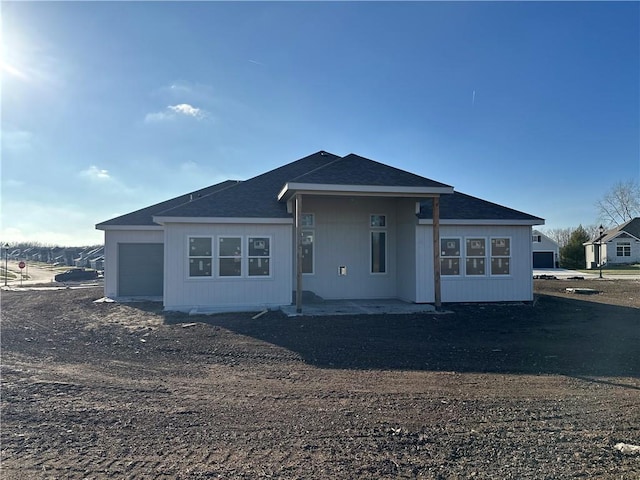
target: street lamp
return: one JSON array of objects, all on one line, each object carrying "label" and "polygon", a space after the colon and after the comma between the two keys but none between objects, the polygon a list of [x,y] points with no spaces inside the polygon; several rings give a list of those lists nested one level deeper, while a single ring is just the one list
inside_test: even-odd
[{"label": "street lamp", "polygon": [[599,278],[602,279],[602,241],[604,230],[604,228],[601,224],[598,229],[599,231]]},{"label": "street lamp", "polygon": [[4,247],[5,253],[5,280],[4,285],[7,286],[8,274],[8,254],[9,244],[7,243],[5,243],[3,247]]}]

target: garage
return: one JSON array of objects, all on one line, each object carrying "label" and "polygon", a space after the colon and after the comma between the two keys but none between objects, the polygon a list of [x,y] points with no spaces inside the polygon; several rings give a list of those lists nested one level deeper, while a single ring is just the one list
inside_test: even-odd
[{"label": "garage", "polygon": [[533,268],[554,268],[554,252],[533,252]]},{"label": "garage", "polygon": [[120,243],[118,247],[118,296],[124,297],[133,296],[163,296],[163,269],[164,249],[162,243]]}]

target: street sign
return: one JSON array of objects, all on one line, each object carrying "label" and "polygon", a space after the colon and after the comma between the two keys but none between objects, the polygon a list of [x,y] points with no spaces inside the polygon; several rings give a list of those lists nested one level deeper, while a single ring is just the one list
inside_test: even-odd
[{"label": "street sign", "polygon": [[26,265],[24,261],[20,261],[18,265],[20,269],[24,269]]}]

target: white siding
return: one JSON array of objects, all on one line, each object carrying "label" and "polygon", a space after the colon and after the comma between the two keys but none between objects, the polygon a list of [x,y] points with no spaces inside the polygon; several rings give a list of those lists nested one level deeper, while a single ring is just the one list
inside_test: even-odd
[{"label": "white siding", "polygon": [[[303,276],[303,290],[311,291],[325,299],[345,299],[398,298],[397,277],[398,265],[396,252],[398,243],[397,214],[398,200],[385,198],[304,196],[302,204],[304,213],[313,213],[315,221],[315,273]],[[378,229],[386,232],[386,273],[370,274],[370,214],[386,214],[386,229]],[[342,276],[338,275],[338,266],[346,266],[348,275]],[[414,211],[416,202],[412,202],[409,208]],[[410,204],[405,201],[405,206]]]},{"label": "white siding", "polygon": [[[532,259],[531,226],[465,226],[440,225],[440,237],[460,238],[463,243],[466,237],[487,238],[487,249],[490,250],[490,239],[494,237],[506,237],[511,239],[510,275],[501,276],[491,276],[489,255],[487,255],[487,274],[483,276],[467,276],[463,275],[455,277],[442,275],[441,280],[442,302],[482,302],[527,301],[533,300]],[[419,225],[417,229],[418,270],[417,275],[418,283],[417,302],[434,302],[432,226],[428,225]]]},{"label": "white siding", "polygon": [[118,245],[121,243],[164,243],[164,232],[161,230],[105,230],[104,274],[105,279],[104,286],[104,294],[108,297],[116,297],[118,290]]},{"label": "white siding", "polygon": [[417,267],[416,257],[417,245],[416,236],[417,220],[415,212],[415,207],[416,201],[407,199],[398,202],[397,241],[397,297],[405,301],[412,302],[417,302],[416,291]]},{"label": "white siding", "polygon": [[[164,304],[166,309],[187,311],[192,309],[211,310],[259,309],[290,304],[292,296],[292,225],[251,224],[166,224],[165,229],[165,259]],[[247,236],[261,236],[270,237],[270,277],[260,277],[218,278],[217,273],[217,240],[219,236],[239,236],[243,238],[245,250]],[[214,273],[212,277],[188,278],[188,240],[189,236],[213,236],[213,269]]]},{"label": "white siding", "polygon": [[559,245],[554,241],[537,230],[533,230],[532,233],[533,236],[538,235],[540,236],[541,240],[540,242],[532,242],[533,252],[554,252],[554,265],[559,259]]}]

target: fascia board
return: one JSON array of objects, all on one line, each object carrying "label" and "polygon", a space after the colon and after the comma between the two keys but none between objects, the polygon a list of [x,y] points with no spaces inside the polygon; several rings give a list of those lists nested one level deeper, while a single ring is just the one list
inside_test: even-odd
[{"label": "fascia board", "polygon": [[165,225],[171,223],[211,224],[293,224],[293,219],[289,218],[258,218],[236,217],[177,217],[160,216],[152,218],[156,222]]},{"label": "fascia board", "polygon": [[610,236],[605,236],[604,239],[604,243],[606,243],[614,240],[619,237],[623,233],[631,237],[636,241],[640,241],[640,239],[635,236],[632,234],[623,230],[621,230]]},{"label": "fascia board", "polygon": [[96,230],[107,231],[121,231],[125,230],[134,231],[162,231],[163,227],[159,225],[154,226],[152,225],[95,225]]},{"label": "fascia board", "polygon": [[[461,220],[455,219],[441,219],[439,223],[441,225],[454,225],[471,226],[475,225],[492,226],[523,226],[544,225],[544,220],[503,220],[497,219],[493,220],[489,219],[478,220],[470,219]],[[419,219],[418,224],[421,225],[433,225],[433,219]]]},{"label": "fascia board", "polygon": [[443,194],[452,194],[454,191],[453,187],[414,187],[392,186],[349,185],[347,184],[318,184],[296,183],[286,183],[278,195],[278,200],[287,199],[295,193],[298,192],[306,194],[323,195],[350,195],[373,196],[408,197],[431,197]]}]

